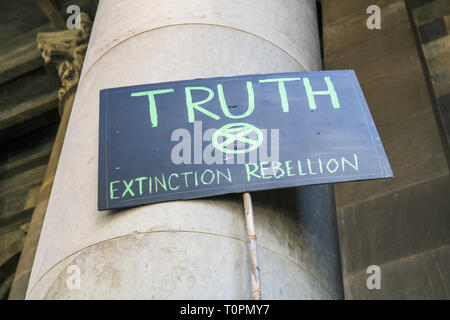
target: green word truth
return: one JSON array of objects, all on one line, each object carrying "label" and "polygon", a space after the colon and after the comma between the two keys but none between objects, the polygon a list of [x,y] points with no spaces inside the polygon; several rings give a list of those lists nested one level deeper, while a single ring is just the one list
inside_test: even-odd
[{"label": "green word truth", "polygon": [[[231,113],[225,97],[224,88],[223,84],[217,84],[216,91],[208,87],[200,86],[193,87],[189,86],[184,88],[185,102],[189,123],[193,123],[196,119],[196,112],[215,120],[220,120],[222,115],[215,111],[208,110],[205,105],[217,96],[219,101],[220,108],[224,117],[231,119],[242,119],[250,116],[253,112],[255,108],[255,96],[254,83],[251,81],[246,81],[246,86],[248,97],[248,105],[245,111],[238,114]],[[276,91],[277,88],[280,99],[280,111],[288,113],[290,109],[289,101],[285,83],[297,81],[302,85],[305,91],[310,109],[315,111],[317,107],[315,96],[320,95],[329,95],[334,109],[340,109],[340,103],[332,81],[330,77],[327,76],[322,78],[328,89],[324,91],[314,91],[311,85],[310,79],[306,77],[262,79],[258,81],[258,84],[273,86]],[[174,93],[176,89],[168,88],[163,89],[131,93],[131,97],[146,97],[148,101],[149,118],[152,127],[158,127],[158,112],[157,97],[161,95]],[[193,96],[193,92],[202,92],[205,98],[199,101],[194,101]]]}]

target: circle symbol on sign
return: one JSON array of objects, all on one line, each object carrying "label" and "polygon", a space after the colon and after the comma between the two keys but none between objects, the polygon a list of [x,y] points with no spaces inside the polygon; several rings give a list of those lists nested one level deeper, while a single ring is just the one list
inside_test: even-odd
[{"label": "circle symbol on sign", "polygon": [[[259,148],[263,141],[263,135],[262,131],[258,128],[250,124],[246,123],[232,123],[226,125],[219,129],[215,132],[212,138],[212,142],[215,148],[225,153],[239,154],[246,153],[250,152]],[[241,149],[234,149],[235,142],[241,142],[248,147]],[[256,139],[249,138],[249,135],[256,135]],[[221,138],[224,141],[220,141]]]}]

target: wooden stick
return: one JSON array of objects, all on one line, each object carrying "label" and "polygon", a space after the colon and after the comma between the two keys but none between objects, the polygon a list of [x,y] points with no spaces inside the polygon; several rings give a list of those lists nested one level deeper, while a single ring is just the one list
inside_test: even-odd
[{"label": "wooden stick", "polygon": [[258,260],[256,238],[254,223],[253,207],[250,193],[246,192],[243,195],[246,222],[248,237],[248,242],[249,252],[251,267],[251,272],[252,294],[253,300],[261,300],[260,274],[260,270]]}]

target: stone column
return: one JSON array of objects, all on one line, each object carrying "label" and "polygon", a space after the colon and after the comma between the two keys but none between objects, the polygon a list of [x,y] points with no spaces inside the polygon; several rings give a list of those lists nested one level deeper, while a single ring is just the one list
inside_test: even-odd
[{"label": "stone column", "polygon": [[[320,69],[320,54],[315,4],[313,0],[253,1],[233,0],[223,1],[201,0],[184,1],[164,0],[100,1],[91,37],[36,255],[27,293],[29,299],[111,298],[152,299],[251,299],[251,287],[244,213],[241,194],[188,201],[177,201],[143,206],[126,210],[97,212],[97,178],[99,90],[104,88],[207,77]],[[338,240],[332,187],[316,186],[254,193],[255,218],[261,273],[262,299],[335,299],[343,297]]]},{"label": "stone column", "polygon": [[9,300],[21,300],[25,298],[27,288],[42,226],[44,219],[64,139],[75,95],[92,26],[92,22],[89,16],[83,13],[80,18],[80,30],[69,30],[57,32],[40,33],[37,38],[38,48],[42,51],[42,55],[46,63],[55,66],[58,71],[62,86],[58,92],[59,100],[59,110],[61,119],[50,157],[39,194],[26,237],[25,237],[19,262],[9,296]]}]

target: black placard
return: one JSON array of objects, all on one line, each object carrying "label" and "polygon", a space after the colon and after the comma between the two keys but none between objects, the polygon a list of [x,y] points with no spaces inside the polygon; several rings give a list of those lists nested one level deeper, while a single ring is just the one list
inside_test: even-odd
[{"label": "black placard", "polygon": [[106,89],[100,91],[99,171],[98,206],[99,210],[140,205],[171,200],[199,198],[222,194],[307,185],[393,177],[390,166],[355,73],[350,70],[268,74],[191,80]]}]

